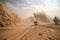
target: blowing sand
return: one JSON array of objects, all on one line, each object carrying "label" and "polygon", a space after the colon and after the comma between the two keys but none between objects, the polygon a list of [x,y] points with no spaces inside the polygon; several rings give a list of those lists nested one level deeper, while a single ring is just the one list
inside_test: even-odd
[{"label": "blowing sand", "polygon": [[18,16],[19,15],[14,15],[16,14],[12,13],[5,8],[1,3],[0,5],[0,12],[1,10],[0,15],[0,40],[60,40],[60,25],[54,25],[52,24],[48,25],[50,24],[40,25],[35,25],[37,26],[31,25],[26,21],[21,20]]},{"label": "blowing sand", "polygon": [[60,26],[56,26],[52,25],[54,26],[47,25],[49,26],[44,25],[42,26],[31,26],[35,28],[33,28],[23,36],[21,37],[22,38],[18,40],[60,40],[60,34],[59,30],[60,30],[59,28],[55,28]]},{"label": "blowing sand", "polygon": [[[12,40],[60,40],[60,26],[52,25],[46,25],[34,26],[33,25],[31,26],[27,27],[29,26],[24,26],[18,27],[11,29],[3,29],[5,30],[1,29],[0,30],[0,40],[5,40],[3,39]],[[25,27],[26,27],[26,28],[25,29]]]}]

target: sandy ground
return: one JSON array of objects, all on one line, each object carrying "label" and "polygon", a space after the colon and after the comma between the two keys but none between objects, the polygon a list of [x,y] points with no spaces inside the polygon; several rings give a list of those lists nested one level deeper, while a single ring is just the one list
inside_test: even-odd
[{"label": "sandy ground", "polygon": [[15,27],[14,29],[14,27],[10,28],[0,28],[0,40],[7,40],[5,39],[10,40],[60,40],[60,25],[56,25],[58,26],[54,25],[50,24],[52,25],[40,25],[36,26],[32,25],[30,26],[24,25],[26,26],[23,25],[19,27]]}]

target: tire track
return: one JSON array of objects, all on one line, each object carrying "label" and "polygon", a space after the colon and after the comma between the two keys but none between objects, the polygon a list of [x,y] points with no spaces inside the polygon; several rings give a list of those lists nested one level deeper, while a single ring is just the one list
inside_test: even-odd
[{"label": "tire track", "polygon": [[18,31],[17,36],[16,34],[14,38],[14,36],[7,39],[8,40],[18,40],[23,37],[23,36],[33,28],[35,28],[31,26],[26,29],[22,29],[24,30],[21,32]]}]

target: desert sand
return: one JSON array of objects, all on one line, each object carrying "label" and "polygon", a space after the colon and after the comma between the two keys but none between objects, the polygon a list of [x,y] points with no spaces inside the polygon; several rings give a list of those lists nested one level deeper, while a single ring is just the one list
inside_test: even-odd
[{"label": "desert sand", "polygon": [[[0,40],[60,40],[60,25],[49,24],[49,21],[47,24],[41,25],[42,24],[37,25],[31,24],[31,21],[29,19],[30,23],[29,22],[22,19],[17,15],[16,14],[11,12],[5,8],[1,3],[0,5],[0,12],[1,10],[0,15]],[[43,17],[42,15],[43,19],[45,16]],[[44,22],[46,21],[44,20],[43,20]],[[40,17],[41,17],[41,16],[40,15]],[[42,21],[42,18],[41,19]],[[46,19],[46,18],[45,17],[45,19]],[[34,21],[33,20],[33,22],[34,22]]]},{"label": "desert sand", "polygon": [[12,28],[8,28],[10,29],[7,28],[3,28],[5,29],[1,28],[0,29],[0,40],[5,40],[3,39],[12,40],[60,40],[60,25],[56,26],[56,25],[49,24],[47,25],[40,25],[36,26],[32,25],[28,26],[23,26]]}]

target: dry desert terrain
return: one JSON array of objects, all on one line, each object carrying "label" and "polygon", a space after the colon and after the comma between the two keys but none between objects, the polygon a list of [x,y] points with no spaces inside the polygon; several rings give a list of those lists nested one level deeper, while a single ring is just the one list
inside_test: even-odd
[{"label": "dry desert terrain", "polygon": [[23,25],[19,27],[18,25],[18,27],[14,27],[10,28],[9,27],[5,28],[0,28],[0,40],[60,40],[60,25],[57,25],[48,24],[44,25],[36,25],[38,26],[33,25],[27,26],[28,25],[23,26]]}]

